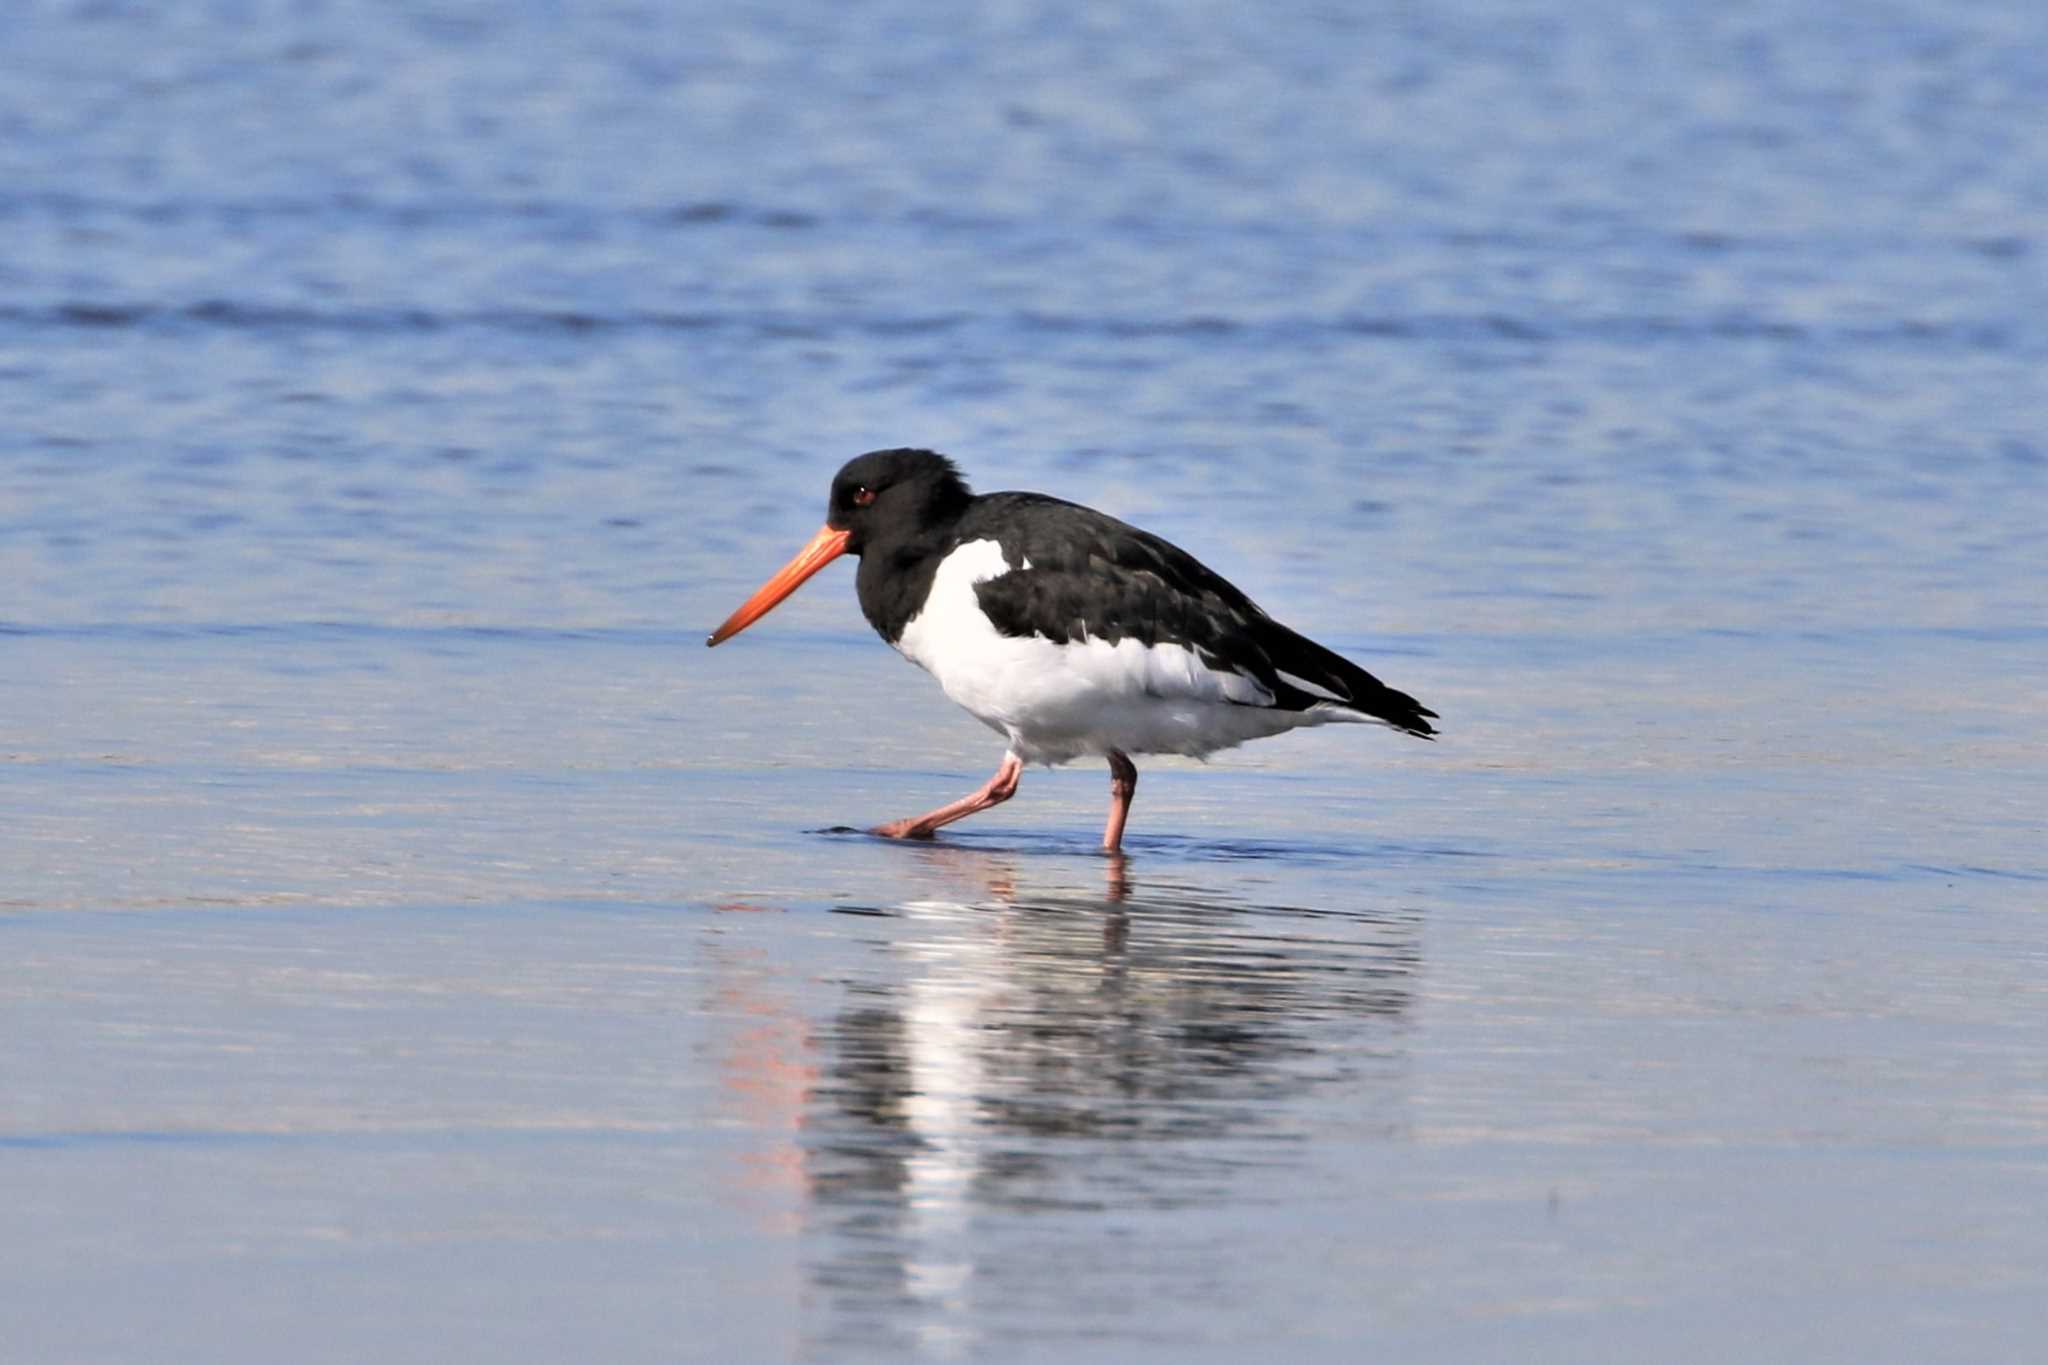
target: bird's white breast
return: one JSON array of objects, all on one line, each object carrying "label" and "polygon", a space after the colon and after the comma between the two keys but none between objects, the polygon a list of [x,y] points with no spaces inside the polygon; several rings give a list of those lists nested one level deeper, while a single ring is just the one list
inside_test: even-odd
[{"label": "bird's white breast", "polygon": [[974,585],[1013,571],[997,542],[983,539],[960,546],[941,560],[925,603],[894,643],[901,653],[934,675],[947,695],[992,728],[1009,736],[1012,749],[1029,762],[1056,762],[1115,749],[1123,752],[1201,754],[1335,716],[1272,710],[1273,695],[1253,677],[1205,664],[1193,650],[1179,644],[1095,639],[1057,643],[1042,636],[1017,637],[1001,635],[979,605]]}]

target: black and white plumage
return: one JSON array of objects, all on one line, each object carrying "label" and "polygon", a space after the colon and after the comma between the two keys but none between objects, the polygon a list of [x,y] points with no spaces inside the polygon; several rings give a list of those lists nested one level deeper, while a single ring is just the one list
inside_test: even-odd
[{"label": "black and white plumage", "polygon": [[1024,763],[1058,764],[1089,754],[1104,757],[1112,769],[1112,808],[1104,846],[1117,849],[1136,776],[1128,756],[1135,753],[1202,755],[1298,727],[1338,722],[1377,722],[1419,737],[1432,737],[1434,712],[1340,656],[1275,621],[1233,585],[1169,542],[1095,510],[1032,492],[973,495],[950,460],[928,450],[899,449],[865,453],[844,466],[833,482],[826,524],[815,538],[708,639],[713,646],[742,630],[841,552],[861,558],[856,587],[863,612],[882,637],[936,678],[946,694],[1009,741],[1003,765],[981,791],[929,814],[878,828],[892,837],[919,837],[1011,796]]}]

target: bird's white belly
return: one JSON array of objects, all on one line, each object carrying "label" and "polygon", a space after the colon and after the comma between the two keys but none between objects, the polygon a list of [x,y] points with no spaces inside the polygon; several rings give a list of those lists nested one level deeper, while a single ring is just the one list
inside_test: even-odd
[{"label": "bird's white belly", "polygon": [[1270,710],[1272,697],[1254,678],[1205,665],[1193,651],[1179,645],[1091,639],[1061,645],[1041,636],[1002,636],[979,607],[973,585],[1011,571],[993,540],[962,545],[942,561],[924,606],[895,642],[899,651],[934,675],[947,695],[987,725],[1008,737],[1012,750],[1028,762],[1054,763],[1105,752],[1203,754],[1306,724],[1342,718],[1335,714]]}]

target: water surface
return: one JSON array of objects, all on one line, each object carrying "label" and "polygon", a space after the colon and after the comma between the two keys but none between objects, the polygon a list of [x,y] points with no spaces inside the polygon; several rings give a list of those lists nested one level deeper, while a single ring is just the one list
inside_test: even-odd
[{"label": "water surface", "polygon": [[[2042,1062],[2048,452],[2043,449],[2043,19],[2029,6],[1586,6],[1548,17],[1486,2],[1399,16],[1300,9],[657,9],[31,6],[0,64],[0,897],[10,1047],[0,1050],[0,1298],[15,1353],[34,1360],[843,1359],[2016,1359],[2047,1325],[2048,1065]],[[983,781],[999,746],[869,633],[837,571],[716,653],[701,636],[816,528],[831,472],[856,451],[908,442],[950,450],[980,487],[1055,491],[1154,528],[1444,715],[1439,744],[1346,728],[1145,768],[1124,860],[1096,853],[1107,774],[1030,771],[1017,799],[921,848],[840,832],[931,807]]]}]

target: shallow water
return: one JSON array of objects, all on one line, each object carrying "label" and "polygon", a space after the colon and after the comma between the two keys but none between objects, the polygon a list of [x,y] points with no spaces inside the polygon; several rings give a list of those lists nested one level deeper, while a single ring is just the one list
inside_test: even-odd
[{"label": "shallow water", "polygon": [[[34,6],[10,33],[0,97],[0,802],[2,1313],[22,1359],[1172,1359],[2016,1359],[2048,1324],[2048,1062],[2042,1061],[2048,453],[2043,450],[2043,19],[2029,6],[1585,6],[1551,18],[1487,3],[1405,16],[1226,10],[635,10]],[[1125,860],[1097,854],[1106,774],[1030,771],[1016,800],[920,848],[842,832],[937,805],[986,777],[999,745],[868,632],[838,571],[714,653],[702,635],[814,529],[842,458],[904,441],[949,449],[980,486],[1052,490],[1155,528],[1443,715],[1441,743],[1342,728],[1144,768]]]}]

